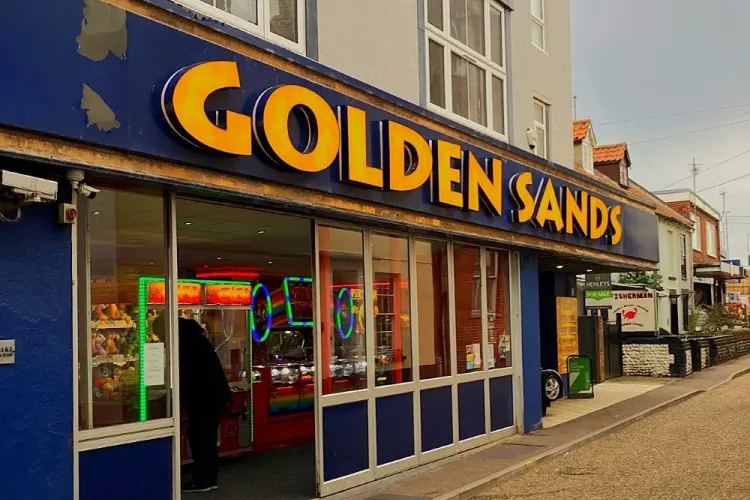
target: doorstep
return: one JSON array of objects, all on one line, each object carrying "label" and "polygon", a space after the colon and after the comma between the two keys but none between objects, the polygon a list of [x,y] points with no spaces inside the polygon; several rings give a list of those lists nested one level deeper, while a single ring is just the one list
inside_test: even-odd
[{"label": "doorstep", "polygon": [[566,422],[525,435],[517,435],[496,443],[386,478],[326,498],[332,499],[375,500],[461,500],[470,498],[531,467],[545,459],[560,455],[574,447],[593,440],[657,411],[679,403],[702,392],[714,389],[733,379],[750,371],[750,355],[739,359],[695,373],[691,377],[662,384],[655,380],[655,388]]}]

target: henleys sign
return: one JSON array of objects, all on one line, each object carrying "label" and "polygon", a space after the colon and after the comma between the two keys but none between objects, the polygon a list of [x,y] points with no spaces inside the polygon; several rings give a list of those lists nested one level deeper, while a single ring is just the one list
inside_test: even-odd
[{"label": "henleys sign", "polygon": [[[225,155],[248,156],[262,155],[283,169],[310,174],[323,172],[338,163],[337,180],[370,189],[388,192],[407,192],[429,188],[429,203],[470,212],[484,211],[494,217],[505,217],[513,224],[528,225],[586,240],[600,240],[607,245],[618,245],[623,237],[622,207],[566,182],[528,169],[514,167],[513,173],[504,173],[504,160],[489,154],[475,153],[446,138],[427,139],[415,129],[390,119],[370,121],[364,109],[348,104],[328,102],[318,93],[305,86],[286,84],[267,87],[244,107],[246,114],[226,109],[215,112],[216,119],[209,118],[207,102],[221,90],[239,89],[254,82],[241,82],[239,66],[233,61],[211,61],[183,68],[168,80],[161,93],[161,106],[165,119],[174,132],[187,142]],[[380,155],[371,155],[373,147]]]}]

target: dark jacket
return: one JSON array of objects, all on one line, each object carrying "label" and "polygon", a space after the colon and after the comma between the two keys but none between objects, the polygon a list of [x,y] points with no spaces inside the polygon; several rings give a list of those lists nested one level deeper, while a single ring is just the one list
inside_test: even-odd
[{"label": "dark jacket", "polygon": [[220,361],[211,343],[203,333],[203,329],[196,321],[180,318],[179,323],[180,398],[182,403],[186,404],[188,411],[204,411],[213,412],[228,404],[230,400],[230,391],[227,379]]}]

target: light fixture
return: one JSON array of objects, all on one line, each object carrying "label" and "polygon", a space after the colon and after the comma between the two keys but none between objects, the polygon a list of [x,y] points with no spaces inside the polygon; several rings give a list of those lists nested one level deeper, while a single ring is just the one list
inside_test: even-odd
[{"label": "light fixture", "polygon": [[561,269],[565,266],[561,265],[557,265],[556,267],[557,269]]},{"label": "light fixture", "polygon": [[193,223],[189,221],[184,223],[185,226],[189,226],[193,224]]},{"label": "light fixture", "polygon": [[586,272],[589,273],[593,272],[593,270],[591,269],[587,269]]},{"label": "light fixture", "polygon": [[265,233],[265,231],[263,230],[259,230],[258,229],[257,234],[261,234],[261,235]]},{"label": "light fixture", "polygon": [[217,260],[222,260],[222,257],[217,257]]},{"label": "light fixture", "polygon": [[93,215],[99,215],[102,213],[99,211],[95,211],[94,210]]},{"label": "light fixture", "polygon": [[273,261],[268,261],[268,264],[273,264]]}]

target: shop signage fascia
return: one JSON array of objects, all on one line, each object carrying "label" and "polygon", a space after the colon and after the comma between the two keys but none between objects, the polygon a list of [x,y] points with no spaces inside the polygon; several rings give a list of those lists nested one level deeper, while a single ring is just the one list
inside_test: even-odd
[{"label": "shop signage fascia", "polygon": [[[93,63],[74,51],[66,51],[62,44],[53,44],[48,52],[33,51],[39,32],[11,29],[24,23],[11,23],[8,35],[24,57],[24,64],[15,69],[12,96],[0,117],[0,124],[167,160],[176,164],[194,166],[280,185],[288,185],[385,206],[580,246],[593,250],[653,262],[658,261],[656,216],[645,207],[612,199],[577,183],[578,174],[564,168],[505,145],[492,144],[485,136],[470,136],[458,125],[454,134],[445,133],[445,120],[433,119],[427,110],[419,118],[412,110],[382,103],[384,93],[376,92],[377,98],[351,97],[368,87],[349,80],[339,87],[326,80],[325,71],[295,70],[254,59],[131,12],[127,17],[128,33],[127,58],[118,58],[111,54]],[[212,62],[226,62],[236,70],[237,81],[222,92],[206,92],[205,111],[219,128],[236,130],[237,123],[250,121],[252,136],[249,155],[242,150],[218,151],[177,135],[162,114],[167,82],[175,84],[190,70]],[[266,115],[273,117],[285,93],[296,98],[301,88],[324,103],[316,112],[323,110],[329,119],[324,127],[316,121],[315,125],[321,132],[339,130],[340,145],[335,135],[322,141],[335,149],[321,149],[316,161],[306,160],[313,171],[299,171],[300,162],[286,160],[305,155],[279,146],[278,124],[263,122]],[[80,9],[62,9],[55,13],[54,30],[44,32],[48,39],[61,39],[80,29]],[[291,121],[293,142],[298,147],[302,119]],[[56,85],[43,84],[37,75],[52,72],[58,76]],[[403,162],[404,149],[418,157],[414,165]],[[24,19],[23,11],[11,9],[9,19]],[[324,163],[325,151],[334,157],[329,166]],[[507,157],[495,147],[514,152]],[[598,185],[592,179],[585,186]]]}]

